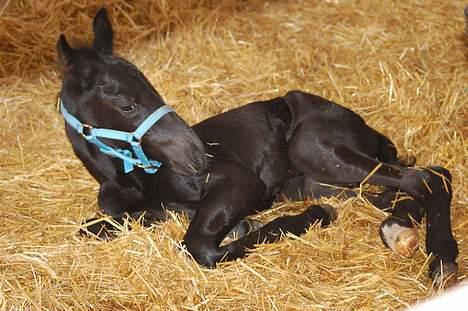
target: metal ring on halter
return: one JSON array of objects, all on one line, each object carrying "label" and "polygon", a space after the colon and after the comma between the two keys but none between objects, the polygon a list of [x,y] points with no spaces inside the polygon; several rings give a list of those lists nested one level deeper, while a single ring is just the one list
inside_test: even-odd
[{"label": "metal ring on halter", "polygon": [[[80,133],[85,139],[89,139],[87,138],[91,137],[91,132],[93,128],[93,127],[87,124],[81,124],[81,129]],[[87,129],[88,132],[89,130],[89,134],[87,135],[84,130]]]},{"label": "metal ring on halter", "polygon": [[134,164],[134,165],[140,168],[147,169],[155,167],[156,166],[147,166],[137,163]]}]

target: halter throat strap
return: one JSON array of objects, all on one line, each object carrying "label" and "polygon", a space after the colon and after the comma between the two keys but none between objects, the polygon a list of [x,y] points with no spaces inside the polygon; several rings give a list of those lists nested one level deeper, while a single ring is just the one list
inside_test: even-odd
[{"label": "halter throat strap", "polygon": [[[128,132],[111,129],[101,128],[95,128],[90,125],[82,123],[74,116],[68,112],[64,106],[63,102],[60,98],[60,110],[67,124],[71,127],[87,141],[97,146],[100,151],[112,157],[121,159],[123,161],[124,171],[126,173],[132,172],[135,166],[139,167],[149,174],[155,174],[162,165],[159,161],[148,158],[144,152],[141,145],[141,139],[149,129],[168,113],[173,112],[172,108],[166,105],[160,107],[151,114],[138,126],[136,130],[132,132]],[[133,149],[121,149],[112,147],[102,142],[99,138],[118,140],[126,142],[130,144]]]}]

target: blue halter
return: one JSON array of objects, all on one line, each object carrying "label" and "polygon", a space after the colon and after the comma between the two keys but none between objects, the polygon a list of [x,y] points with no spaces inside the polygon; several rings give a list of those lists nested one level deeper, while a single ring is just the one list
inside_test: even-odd
[{"label": "blue halter", "polygon": [[[97,146],[101,152],[110,156],[121,159],[123,162],[125,174],[133,171],[134,166],[141,167],[147,174],[155,174],[163,163],[156,160],[150,159],[145,155],[141,146],[141,139],[146,132],[160,119],[168,113],[174,110],[166,105],[162,106],[156,110],[143,121],[134,132],[126,132],[117,130],[101,128],[94,128],[88,124],[84,124],[66,110],[61,99],[59,97],[61,112],[66,122],[87,141]],[[124,141],[130,144],[133,151],[126,149],[118,149],[110,146],[102,142],[98,137],[108,139]],[[133,154],[137,155],[134,158]]]}]

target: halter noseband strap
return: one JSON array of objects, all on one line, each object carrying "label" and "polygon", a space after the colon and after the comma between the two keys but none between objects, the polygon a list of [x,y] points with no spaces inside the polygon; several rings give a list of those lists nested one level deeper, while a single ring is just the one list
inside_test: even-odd
[{"label": "halter noseband strap", "polygon": [[[159,120],[168,113],[174,110],[166,105],[160,107],[147,117],[138,127],[134,132],[126,132],[117,130],[101,128],[95,128],[87,124],[84,124],[66,110],[61,99],[59,97],[61,112],[66,122],[87,141],[97,146],[101,152],[110,156],[121,159],[124,165],[124,172],[127,173],[131,172],[135,166],[142,168],[146,173],[153,174],[161,167],[162,163],[156,160],[148,159],[143,150],[141,144],[141,140],[144,134]],[[132,147],[133,152],[127,149],[120,149],[112,147],[99,140],[98,138],[110,139],[123,141],[129,143]]]}]

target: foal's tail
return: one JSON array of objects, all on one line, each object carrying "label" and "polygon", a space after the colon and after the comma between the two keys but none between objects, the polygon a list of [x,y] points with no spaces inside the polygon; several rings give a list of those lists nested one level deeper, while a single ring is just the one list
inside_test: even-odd
[{"label": "foal's tail", "polygon": [[377,137],[378,135],[379,144],[379,148],[377,157],[379,161],[386,163],[394,163],[398,162],[398,154],[397,150],[395,146],[390,139],[385,136],[382,134],[376,131]]},{"label": "foal's tail", "polygon": [[376,131],[379,141],[379,149],[377,157],[379,161],[386,163],[393,164],[397,164],[403,166],[412,166],[415,164],[416,160],[415,156],[407,155],[403,157],[398,157],[398,152],[396,147],[389,138],[382,134]]}]

